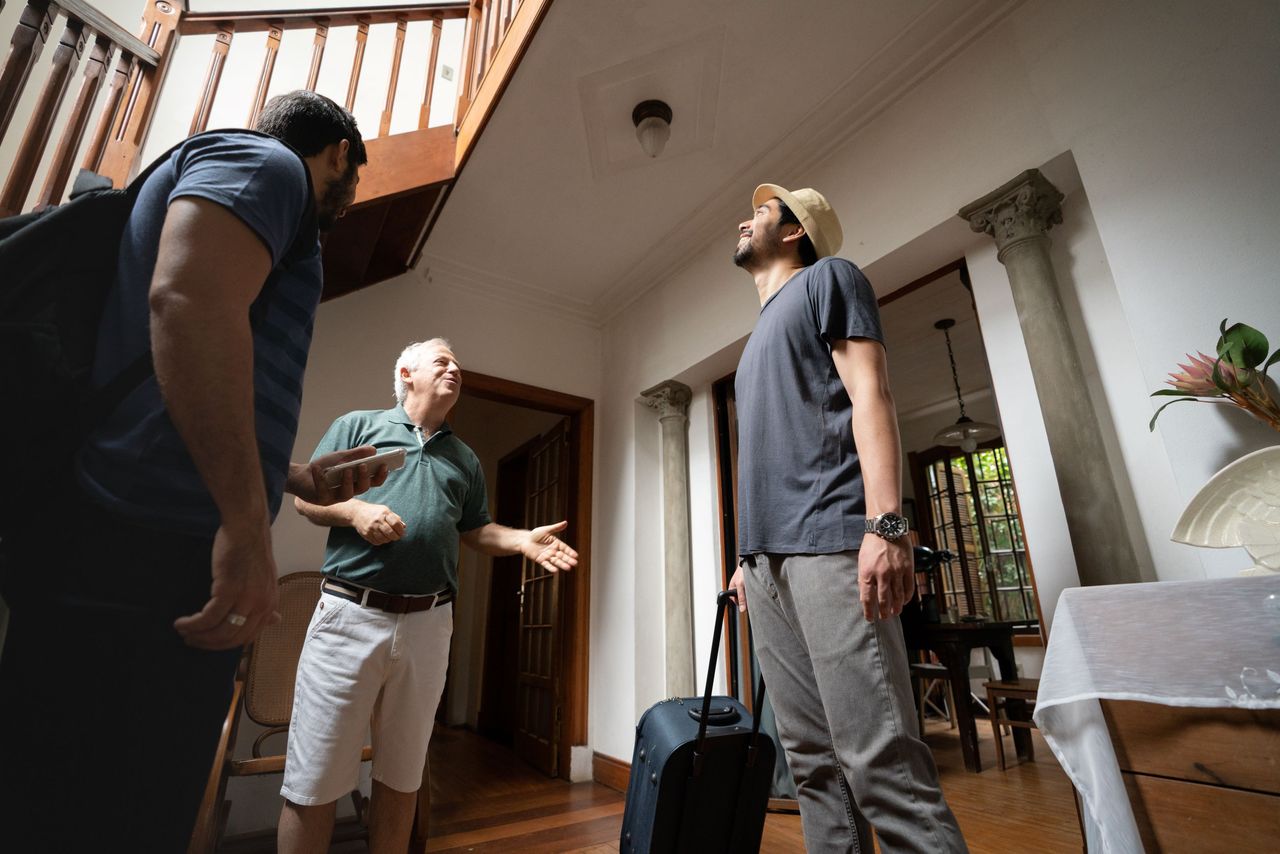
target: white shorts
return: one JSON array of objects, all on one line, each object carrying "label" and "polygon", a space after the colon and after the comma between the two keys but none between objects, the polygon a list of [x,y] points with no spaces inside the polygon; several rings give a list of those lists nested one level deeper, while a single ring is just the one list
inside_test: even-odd
[{"label": "white shorts", "polygon": [[313,616],[299,662],[281,795],[298,805],[318,805],[336,801],[357,787],[361,754],[367,731],[372,730],[373,778],[396,791],[411,792],[420,788],[431,732],[446,678],[453,623],[453,602],[417,613],[394,614],[364,606],[324,592]]}]

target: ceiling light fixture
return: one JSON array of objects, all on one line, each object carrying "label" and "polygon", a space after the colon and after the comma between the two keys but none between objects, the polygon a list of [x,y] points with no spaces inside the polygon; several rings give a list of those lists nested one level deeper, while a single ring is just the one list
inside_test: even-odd
[{"label": "ceiling light fixture", "polygon": [[946,318],[935,322],[934,327],[942,331],[946,340],[947,349],[954,386],[960,411],[960,417],[955,423],[940,430],[934,435],[934,441],[945,446],[959,446],[965,453],[971,453],[976,450],[979,443],[993,439],[1000,435],[1000,430],[997,426],[982,422],[977,422],[967,417],[959,383],[957,369],[949,333],[950,328],[954,327],[955,319]]},{"label": "ceiling light fixture", "polygon": [[670,136],[670,125],[672,118],[672,110],[665,102],[658,100],[645,100],[634,106],[632,117],[636,130],[636,135],[641,147],[649,157],[655,158],[661,154]]}]

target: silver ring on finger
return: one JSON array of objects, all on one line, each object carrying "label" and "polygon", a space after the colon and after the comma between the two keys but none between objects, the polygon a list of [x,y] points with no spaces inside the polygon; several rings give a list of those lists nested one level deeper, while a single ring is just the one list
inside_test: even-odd
[{"label": "silver ring on finger", "polygon": [[225,619],[226,622],[235,627],[243,627],[247,622],[247,617],[236,613],[228,613]]}]

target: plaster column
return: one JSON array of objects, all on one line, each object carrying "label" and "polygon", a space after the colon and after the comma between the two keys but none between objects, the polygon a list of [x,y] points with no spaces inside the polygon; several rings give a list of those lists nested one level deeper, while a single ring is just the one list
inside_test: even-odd
[{"label": "plaster column", "polygon": [[658,412],[662,436],[662,482],[664,561],[665,687],[667,697],[687,697],[696,694],[692,621],[692,601],[688,429],[688,410],[692,395],[690,387],[675,381],[666,381],[642,393],[639,401]]},{"label": "plaster column", "polygon": [[968,221],[973,230],[991,235],[996,240],[999,261],[1005,266],[1027,349],[1081,582],[1087,585],[1141,581],[1139,569],[1124,519],[1115,482],[1105,455],[1101,430],[1089,394],[1077,350],[1064,313],[1049,250],[1048,229],[1062,222],[1061,203],[1064,197],[1038,170],[1030,170],[960,210],[959,216]]}]

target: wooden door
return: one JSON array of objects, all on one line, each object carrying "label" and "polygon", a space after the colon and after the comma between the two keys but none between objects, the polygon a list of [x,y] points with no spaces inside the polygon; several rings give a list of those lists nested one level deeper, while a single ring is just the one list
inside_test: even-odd
[{"label": "wooden door", "polygon": [[[481,734],[509,747],[513,746],[516,721],[519,647],[520,605],[524,558],[517,554],[493,558],[486,637],[483,683],[477,728]],[[520,529],[525,525],[526,483],[531,448],[542,440],[538,437],[507,455],[499,461],[496,488],[495,523]]]},{"label": "wooden door", "polygon": [[[522,567],[521,581],[515,746],[516,753],[548,775],[555,776],[560,772],[558,763],[561,718],[560,685],[561,680],[562,586],[560,576],[525,558]],[[566,418],[537,441],[530,452],[526,483],[525,526],[531,528],[566,519],[570,484],[569,423]]]}]

